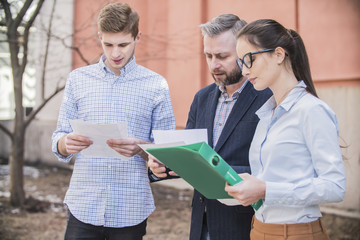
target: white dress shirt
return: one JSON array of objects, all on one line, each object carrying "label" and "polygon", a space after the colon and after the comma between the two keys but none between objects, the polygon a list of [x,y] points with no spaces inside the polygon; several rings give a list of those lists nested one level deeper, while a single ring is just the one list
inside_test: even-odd
[{"label": "white dress shirt", "polygon": [[346,184],[343,161],[338,139],[338,125],[336,115],[327,104],[306,91],[304,82],[300,81],[297,85],[277,108],[273,95],[256,113],[260,119],[250,149],[249,157],[252,175],[266,182],[266,192],[264,204],[256,213],[256,218],[261,222],[277,224],[288,224],[312,222],[322,216],[318,204],[342,201],[344,197]]}]

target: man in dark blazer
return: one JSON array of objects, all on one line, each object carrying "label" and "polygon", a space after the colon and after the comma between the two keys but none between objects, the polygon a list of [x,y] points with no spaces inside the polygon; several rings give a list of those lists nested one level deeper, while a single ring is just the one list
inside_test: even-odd
[{"label": "man in dark blazer", "polygon": [[[200,90],[195,96],[190,109],[186,129],[197,129],[206,128],[208,132],[208,144],[238,173],[250,172],[248,157],[249,148],[259,119],[255,113],[272,94],[269,90],[259,92],[255,90],[250,82],[242,76],[241,69],[237,64],[236,45],[236,32],[244,26],[246,22],[231,14],[223,14],[200,26],[204,39],[204,51],[209,69],[216,82]],[[254,213],[252,207],[234,206],[228,206],[216,200],[208,199],[195,190],[192,205],[190,240],[201,240],[205,239],[218,240],[235,240],[249,239],[251,220]],[[149,159],[149,166],[155,177],[170,178],[177,175],[166,168],[154,159]]]}]

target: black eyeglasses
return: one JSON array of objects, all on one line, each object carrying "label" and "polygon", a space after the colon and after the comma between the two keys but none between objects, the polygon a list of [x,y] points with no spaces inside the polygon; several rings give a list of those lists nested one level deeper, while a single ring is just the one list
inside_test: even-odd
[{"label": "black eyeglasses", "polygon": [[274,48],[270,49],[267,49],[254,52],[250,52],[244,55],[243,58],[244,59],[238,58],[237,62],[241,70],[243,69],[243,65],[244,65],[248,68],[251,68],[253,63],[253,55],[261,53],[270,52],[276,50]]}]

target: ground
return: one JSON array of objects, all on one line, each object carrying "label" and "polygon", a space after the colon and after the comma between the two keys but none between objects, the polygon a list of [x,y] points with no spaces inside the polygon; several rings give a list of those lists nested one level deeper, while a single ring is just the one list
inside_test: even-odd
[{"label": "ground", "polygon": [[[62,240],[66,224],[66,210],[62,203],[71,175],[71,170],[67,169],[46,167],[25,167],[24,171],[25,175],[25,189],[28,199],[23,210],[11,207],[9,203],[8,185],[9,181],[7,166],[2,165],[0,168],[0,239],[5,240]],[[157,184],[153,184],[152,187],[156,205],[157,207],[154,213],[148,218],[147,233],[143,240],[184,240],[188,239],[190,227],[191,206],[192,190],[180,190],[175,188],[167,187]],[[327,228],[332,240],[360,240],[360,219],[351,219],[330,215],[324,215],[323,221]]]}]

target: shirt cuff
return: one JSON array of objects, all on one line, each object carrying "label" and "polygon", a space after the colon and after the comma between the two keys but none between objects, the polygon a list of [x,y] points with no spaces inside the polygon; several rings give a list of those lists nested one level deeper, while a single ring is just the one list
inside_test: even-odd
[{"label": "shirt cuff", "polygon": [[266,183],[265,204],[275,206],[293,205],[293,197],[290,195],[294,193],[293,192],[292,184],[290,183],[289,183],[288,183],[266,182]]},{"label": "shirt cuff", "polygon": [[59,139],[65,135],[66,134],[61,134],[57,135],[57,136],[53,138],[52,147],[52,151],[58,159],[59,161],[66,162],[70,162],[71,158],[75,155],[73,154],[69,154],[71,155],[64,157],[66,156],[61,155],[58,151],[58,141],[61,140]]}]

